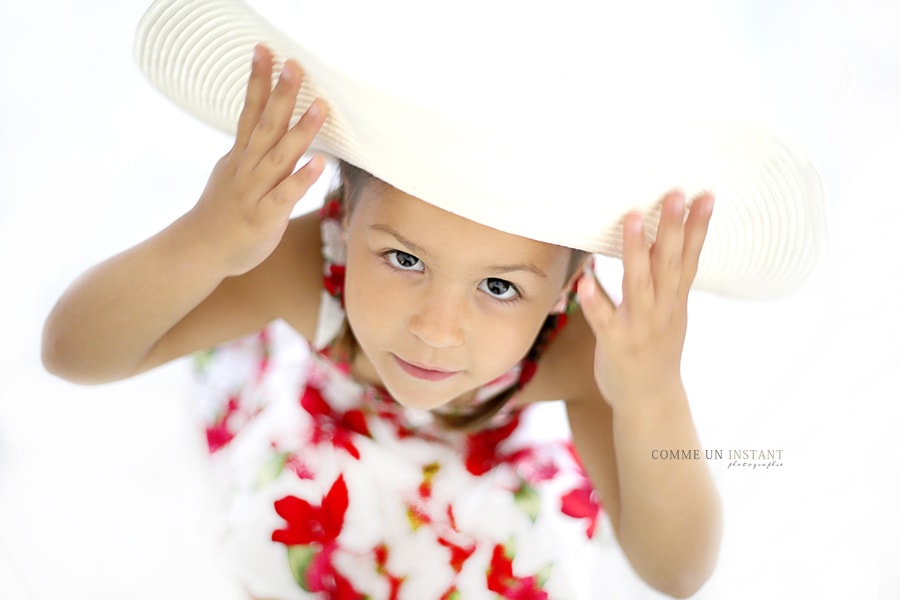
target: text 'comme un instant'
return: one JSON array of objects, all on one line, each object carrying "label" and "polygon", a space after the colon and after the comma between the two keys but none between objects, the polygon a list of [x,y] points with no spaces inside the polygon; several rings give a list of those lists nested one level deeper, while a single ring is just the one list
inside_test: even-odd
[{"label": "text 'comme un instant'", "polygon": [[711,461],[729,460],[728,468],[746,468],[750,469],[779,467],[783,465],[783,449],[777,449],[692,449],[652,449],[651,454],[652,460],[673,461],[696,460],[706,459]]}]

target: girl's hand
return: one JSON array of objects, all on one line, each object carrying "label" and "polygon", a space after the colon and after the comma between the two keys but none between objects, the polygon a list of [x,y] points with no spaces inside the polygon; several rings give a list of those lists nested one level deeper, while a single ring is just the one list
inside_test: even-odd
[{"label": "girl's hand", "polygon": [[623,228],[623,299],[618,308],[603,291],[592,274],[585,274],[578,283],[578,296],[583,310],[596,338],[594,374],[601,393],[614,410],[646,406],[646,402],[661,402],[683,392],[680,365],[686,330],[688,293],[695,277],[713,206],[713,196],[706,193],[695,198],[685,221],[685,200],[682,192],[672,191],[664,197],[656,241],[650,246],[645,240],[641,215],[635,212],[626,216]]},{"label": "girl's hand", "polygon": [[276,85],[272,90],[272,56],[264,46],[256,46],[245,104],[239,119],[234,147],[217,163],[198,203],[183,219],[194,237],[207,245],[214,264],[222,266],[224,276],[240,275],[257,266],[273,252],[284,234],[294,205],[309,189],[325,168],[323,158],[316,156],[295,172],[296,165],[327,118],[327,107],[317,99],[293,127],[289,124],[303,76],[297,62],[287,61]]}]

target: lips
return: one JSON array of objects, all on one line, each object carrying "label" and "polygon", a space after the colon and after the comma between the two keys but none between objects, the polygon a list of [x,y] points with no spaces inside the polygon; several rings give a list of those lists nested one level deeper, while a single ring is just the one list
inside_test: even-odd
[{"label": "lips", "polygon": [[442,381],[460,373],[462,371],[453,371],[426,367],[414,364],[404,360],[392,353],[392,356],[400,368],[410,375],[416,378],[428,381]]}]

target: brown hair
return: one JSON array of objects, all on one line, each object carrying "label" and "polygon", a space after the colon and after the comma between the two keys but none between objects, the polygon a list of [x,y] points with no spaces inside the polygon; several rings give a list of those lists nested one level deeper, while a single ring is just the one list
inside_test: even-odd
[{"label": "brown hair", "polygon": [[[469,410],[455,410],[451,412],[431,410],[436,422],[447,429],[470,432],[478,429],[491,421],[515,394],[522,389],[518,384],[499,393]],[[388,187],[388,184],[362,169],[344,161],[340,161],[338,166],[340,178],[340,189],[334,192],[341,197],[345,212],[348,216],[358,204],[360,192],[371,185]],[[526,356],[526,360],[538,360],[540,354],[549,339],[548,334],[556,329],[560,315],[550,314],[546,319],[535,341]],[[588,253],[573,248],[566,274],[566,281],[580,268]],[[358,346],[352,331],[345,323],[340,342],[348,351],[351,358]]]}]

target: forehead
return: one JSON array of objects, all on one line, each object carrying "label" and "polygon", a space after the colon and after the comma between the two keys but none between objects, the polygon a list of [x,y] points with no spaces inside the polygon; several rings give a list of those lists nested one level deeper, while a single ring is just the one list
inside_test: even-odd
[{"label": "forehead", "polygon": [[435,259],[473,264],[482,263],[499,264],[532,263],[550,276],[566,268],[571,251],[567,248],[541,242],[504,232],[472,221],[436,207],[388,185],[368,186],[360,192],[359,200],[351,215],[350,228],[353,235],[369,235],[374,231],[383,233],[385,226],[414,242]]}]

